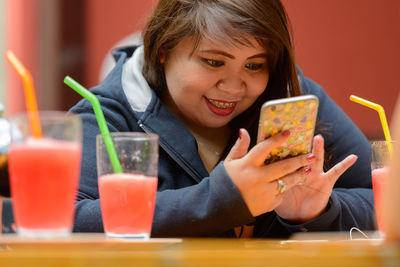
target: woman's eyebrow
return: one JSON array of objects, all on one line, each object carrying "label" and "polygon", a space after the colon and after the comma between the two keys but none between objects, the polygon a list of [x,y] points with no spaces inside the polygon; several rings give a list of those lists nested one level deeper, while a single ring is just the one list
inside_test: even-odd
[{"label": "woman's eyebrow", "polygon": [[[212,49],[208,49],[210,50],[199,50],[199,52],[204,53],[208,53],[222,55],[232,59],[234,59],[236,58],[232,55],[224,51]],[[267,58],[267,53],[259,53],[261,54],[257,54],[250,57],[247,59],[262,58]]]},{"label": "woman's eyebrow", "polygon": [[261,54],[257,54],[250,57],[247,59],[262,58],[267,58],[268,56],[268,54],[266,53],[259,53]]},{"label": "woman's eyebrow", "polygon": [[199,50],[199,52],[205,53],[209,53],[221,55],[225,56],[232,59],[234,59],[236,58],[232,55],[226,52],[220,50],[210,49],[208,50]]}]

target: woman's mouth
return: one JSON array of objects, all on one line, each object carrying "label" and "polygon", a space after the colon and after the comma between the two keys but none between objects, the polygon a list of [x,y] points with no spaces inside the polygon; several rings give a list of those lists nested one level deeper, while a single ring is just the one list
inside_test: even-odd
[{"label": "woman's mouth", "polygon": [[232,113],[234,110],[238,102],[239,101],[225,101],[221,100],[211,99],[205,97],[206,101],[207,104],[210,110],[215,114],[221,116],[226,116]]}]

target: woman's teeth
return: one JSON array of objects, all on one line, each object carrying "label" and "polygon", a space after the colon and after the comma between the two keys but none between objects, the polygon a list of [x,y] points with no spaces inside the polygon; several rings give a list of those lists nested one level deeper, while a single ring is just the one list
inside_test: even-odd
[{"label": "woman's teeth", "polygon": [[209,99],[208,100],[209,102],[215,106],[219,108],[224,109],[232,108],[235,104],[234,102],[226,103],[228,102],[221,102]]}]

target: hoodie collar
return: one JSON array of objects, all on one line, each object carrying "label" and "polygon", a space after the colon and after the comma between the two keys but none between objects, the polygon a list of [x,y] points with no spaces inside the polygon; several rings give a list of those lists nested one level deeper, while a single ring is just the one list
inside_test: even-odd
[{"label": "hoodie collar", "polygon": [[142,74],[143,63],[144,59],[144,55],[143,46],[139,46],[133,53],[132,57],[129,58],[123,66],[122,75],[122,84],[123,90],[132,109],[137,112],[144,112],[150,103],[152,98],[152,90],[145,79]]}]

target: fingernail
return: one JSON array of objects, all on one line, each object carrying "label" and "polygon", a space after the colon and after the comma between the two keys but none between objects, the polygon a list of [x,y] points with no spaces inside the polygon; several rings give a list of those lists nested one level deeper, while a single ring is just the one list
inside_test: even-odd
[{"label": "fingernail", "polygon": [[315,158],[315,155],[311,153],[312,154],[308,154],[306,158],[308,162],[312,162]]},{"label": "fingernail", "polygon": [[282,134],[285,138],[286,137],[290,136],[291,132],[290,134],[290,130],[286,130],[282,132]]},{"label": "fingernail", "polygon": [[242,129],[239,129],[239,139],[243,138],[242,137]]},{"label": "fingernail", "polygon": [[306,167],[304,170],[306,175],[307,175],[312,171],[311,167]]}]

